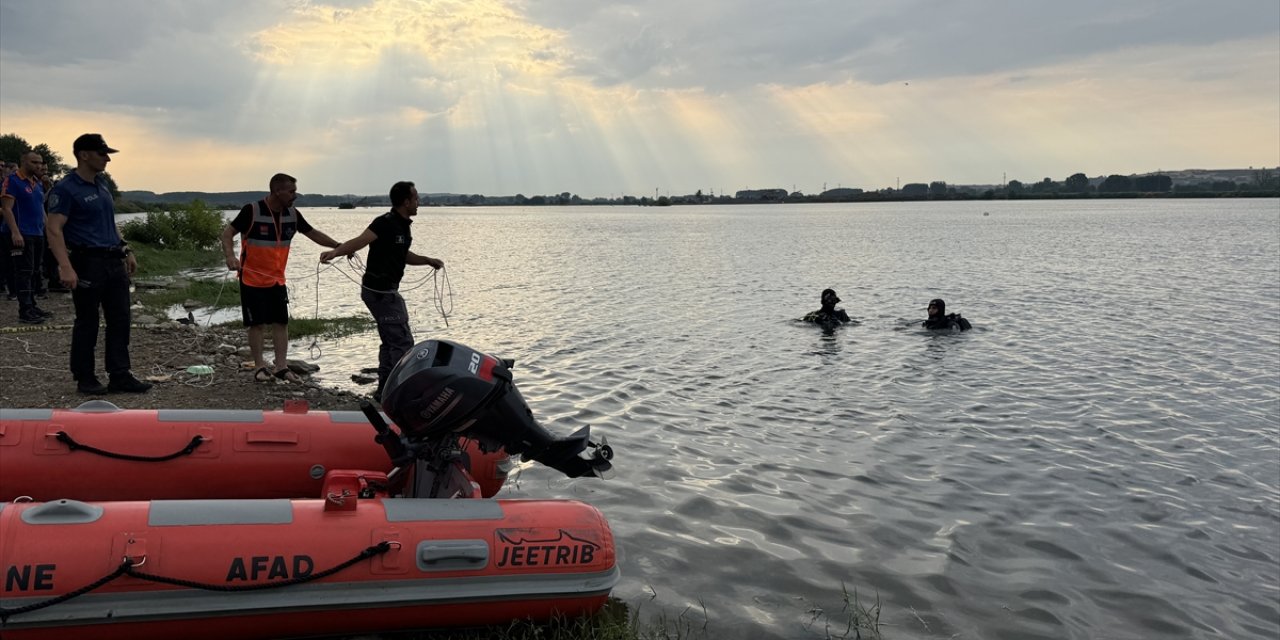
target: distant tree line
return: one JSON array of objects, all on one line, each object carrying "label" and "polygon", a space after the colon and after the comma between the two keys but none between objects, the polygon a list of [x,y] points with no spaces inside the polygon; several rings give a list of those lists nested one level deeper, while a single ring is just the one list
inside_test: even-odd
[{"label": "distant tree line", "polygon": [[23,138],[16,134],[9,133],[0,135],[0,162],[6,162],[19,163],[21,156],[29,151],[35,151],[41,155],[44,160],[48,177],[56,181],[65,175],[72,167],[65,165],[60,155],[52,150],[45,142],[32,146]]},{"label": "distant tree line", "polygon": [[[745,189],[732,194],[707,195],[701,190],[687,195],[644,197],[630,196],[584,198],[569,192],[541,195],[488,196],[477,194],[427,194],[423,204],[441,206],[537,206],[616,205],[665,206],[675,205],[932,200],[1153,197],[1280,196],[1280,171],[1260,169],[1241,179],[1175,183],[1171,176],[1160,173],[1144,175],[1111,175],[1090,179],[1085,173],[1074,173],[1060,182],[1047,177],[1038,182],[1009,181],[997,187],[952,186],[943,181],[908,183],[900,187],[866,191],[862,189],[842,187],[811,194],[779,188]],[[222,193],[184,192],[160,194],[144,191],[121,192],[109,173],[104,173],[119,212],[163,211],[198,200],[213,206],[236,206],[266,196],[264,191]],[[33,146],[20,136],[11,133],[0,135],[0,161],[15,162],[28,150],[38,151],[45,160],[48,177],[56,181],[73,169],[44,142]],[[299,194],[297,206],[338,206],[358,202],[361,207],[387,206],[386,196]]]},{"label": "distant tree line", "polygon": [[[74,165],[65,164],[62,157],[51,149],[47,143],[32,145],[21,136],[13,133],[0,134],[0,162],[9,162],[18,163],[22,155],[29,151],[34,151],[40,154],[45,163],[46,177],[53,183],[59,181],[71,171],[75,169]],[[124,200],[117,184],[109,172],[102,172],[109,190],[116,203],[117,213],[145,211],[154,209],[141,204]]]},{"label": "distant tree line", "polygon": [[1191,183],[1175,184],[1170,176],[1158,173],[1136,176],[1129,176],[1114,174],[1098,179],[1092,180],[1082,173],[1073,174],[1060,183],[1046,177],[1042,181],[1028,185],[1016,180],[1009,181],[1002,190],[1005,197],[1029,197],[1062,195],[1069,196],[1182,195],[1213,192],[1221,194],[1234,193],[1258,195],[1280,193],[1280,173],[1268,170],[1256,170],[1247,181],[1218,180],[1207,183]]}]

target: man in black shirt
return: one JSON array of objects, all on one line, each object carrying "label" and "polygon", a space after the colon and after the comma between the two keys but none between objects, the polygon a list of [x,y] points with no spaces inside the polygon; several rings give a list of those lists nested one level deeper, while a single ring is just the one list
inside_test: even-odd
[{"label": "man in black shirt", "polygon": [[323,252],[319,258],[326,263],[337,257],[349,256],[368,245],[370,249],[362,282],[361,298],[375,319],[380,337],[377,389],[372,396],[380,401],[381,393],[391,369],[414,344],[405,302],[397,290],[407,265],[426,265],[436,269],[444,268],[443,260],[418,255],[410,251],[412,217],[416,216],[419,205],[419,195],[413,182],[402,181],[394,184],[390,191],[391,211],[378,217],[357,237],[344,242],[332,250]]}]

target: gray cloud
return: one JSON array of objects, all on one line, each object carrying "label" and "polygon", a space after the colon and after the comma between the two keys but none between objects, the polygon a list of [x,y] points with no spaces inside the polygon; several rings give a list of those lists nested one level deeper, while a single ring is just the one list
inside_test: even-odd
[{"label": "gray cloud", "polygon": [[541,0],[520,5],[535,22],[568,32],[577,71],[603,85],[624,81],[649,86],[729,88],[760,83],[799,84],[850,78],[876,83],[1018,70],[1132,47],[1167,45],[1202,45],[1280,33],[1280,5],[1272,0],[1241,0],[1209,4],[1194,0],[1115,2],[1108,0],[1084,0],[1075,3],[915,0],[850,3],[846,0],[812,0],[804,1],[746,0],[716,4],[663,0],[602,4],[581,0]]},{"label": "gray cloud", "polygon": [[122,0],[110,4],[69,0],[34,3],[0,0],[0,50],[4,55],[3,74],[0,78],[6,102],[55,107],[107,109],[145,115],[161,126],[174,119],[173,128],[219,120],[214,114],[242,101],[246,82],[256,74],[255,64],[244,52],[244,40],[254,31],[272,23],[282,1],[274,0],[230,11],[224,3],[206,0],[179,1]]},{"label": "gray cloud", "polygon": [[[368,37],[377,54],[374,66],[320,64],[304,56],[345,55],[314,36],[290,64],[263,64],[256,35],[277,26],[314,24],[289,22],[301,6],[327,7],[337,16],[372,0],[270,0],[230,3],[219,0],[0,0],[0,100],[7,115],[17,109],[115,112],[143,119],[159,137],[295,150],[300,158],[316,158],[307,189],[337,192],[385,182],[392,175],[430,176],[433,184],[484,193],[543,192],[579,189],[649,191],[654,186],[693,181],[691,188],[735,187],[864,168],[846,152],[864,141],[862,137],[836,139],[763,99],[762,84],[800,86],[822,81],[888,83],[993,73],[1034,88],[1046,66],[1090,57],[1095,71],[1118,50],[1147,46],[1208,45],[1258,37],[1280,43],[1280,6],[1273,0],[1081,1],[1071,5],[1038,1],[846,0],[680,0],[527,0],[517,8],[533,22],[565,34],[565,39],[504,21],[503,55],[469,60],[466,48],[489,46],[482,29],[456,41],[448,55],[425,54],[408,39],[402,49]],[[899,162],[942,177],[974,164],[971,150],[987,143],[989,153],[1017,154],[1017,144],[981,141],[971,132],[929,147],[932,168],[920,167],[910,139],[894,132],[938,124],[947,115],[921,106],[895,114],[874,132],[882,149],[905,149]],[[719,135],[750,137],[750,150],[730,159],[658,113],[664,97],[645,95],[644,88],[704,88],[713,93],[708,108],[722,109]],[[576,95],[556,95],[566,84],[539,74],[560,67],[600,85],[639,89],[600,94],[637,96],[635,114],[624,108],[609,122],[574,116]],[[1183,81],[1238,86],[1265,127],[1275,112],[1274,84],[1222,82],[1241,73],[1223,53],[1221,64],[1203,63],[1183,69],[1164,64],[1157,72]],[[414,34],[449,28],[439,15],[413,9]],[[1065,120],[1087,124],[1114,118],[1075,110]],[[1001,105],[957,95],[958,102],[997,111]],[[1244,61],[1254,78],[1268,69],[1255,58]],[[523,61],[547,61],[532,75]],[[1171,149],[1148,151],[1165,162]],[[1150,105],[1149,113],[1163,113],[1167,105]],[[945,148],[964,149],[949,160]],[[1225,120],[1210,108],[1204,118]],[[1184,59],[1215,59],[1199,52]],[[841,89],[826,96],[857,96]]]},{"label": "gray cloud", "polygon": [[[233,12],[223,2],[198,0],[168,1],[121,0],[106,11],[100,3],[61,1],[30,3],[0,0],[0,49],[4,54],[0,85],[8,108],[59,107],[116,111],[145,117],[154,128],[179,136],[269,140],[293,136],[304,113],[323,113],[324,118],[334,123],[408,106],[431,113],[444,112],[457,101],[456,91],[445,72],[432,67],[413,51],[384,49],[377,68],[361,71],[345,70],[329,72],[322,78],[301,78],[255,60],[253,34],[277,23],[287,2],[279,1],[237,5]],[[305,84],[317,89],[305,95],[296,91]]]},{"label": "gray cloud", "polygon": [[238,3],[233,6],[217,0],[117,0],[107,3],[84,0],[43,0],[39,2],[0,0],[0,51],[26,60],[48,65],[94,62],[124,62],[156,43],[177,44],[174,52],[181,56],[183,40],[194,35],[211,34],[233,41],[237,34],[246,34],[272,24],[289,4],[288,0],[257,0],[252,3]]}]

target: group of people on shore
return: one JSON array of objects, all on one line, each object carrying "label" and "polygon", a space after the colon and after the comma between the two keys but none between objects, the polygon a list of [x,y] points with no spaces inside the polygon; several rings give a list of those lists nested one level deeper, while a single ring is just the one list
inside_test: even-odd
[{"label": "group of people on shore", "polygon": [[[842,301],[833,289],[824,289],[820,297],[821,306],[818,310],[810,312],[803,317],[802,321],[817,324],[826,328],[833,328],[853,321],[845,310],[834,305]],[[965,331],[972,328],[972,324],[957,313],[947,313],[945,302],[938,297],[929,302],[926,309],[928,316],[920,325],[925,329],[935,331]]]},{"label": "group of people on shore", "polygon": [[[130,278],[137,268],[137,259],[116,226],[113,200],[104,171],[116,151],[98,133],[86,133],[72,143],[77,167],[52,186],[45,175],[43,157],[35,151],[24,152],[17,167],[0,166],[0,248],[9,269],[6,287],[19,303],[19,322],[41,324],[53,315],[38,306],[43,280],[41,263],[46,251],[56,265],[57,282],[71,292],[75,314],[70,351],[70,369],[80,394],[93,395],[114,392],[143,393],[153,386],[133,376],[130,361]],[[407,306],[398,289],[408,265],[444,269],[444,261],[412,252],[412,223],[421,202],[414,182],[398,181],[390,189],[391,210],[374,218],[359,235],[341,243],[311,225],[294,205],[297,197],[297,178],[279,172],[269,180],[267,197],[243,206],[221,233],[221,245],[227,268],[238,274],[243,324],[246,329],[256,382],[299,381],[288,365],[288,292],[284,275],[293,238],[300,233],[326,249],[319,258],[325,263],[370,247],[361,285],[361,299],[375,320],[380,340],[375,399],[379,399],[392,367],[414,345]],[[804,316],[803,320],[831,328],[851,321],[834,289],[825,289],[821,295],[821,308]],[[930,330],[967,330],[972,326],[957,313],[947,314],[942,299],[931,300],[923,327]],[[104,363],[109,382],[104,385],[96,375],[95,356],[100,316],[106,322]],[[267,329],[271,331],[273,362],[267,363],[263,342]],[[238,255],[233,245],[236,235],[241,236]]]},{"label": "group of people on shore", "polygon": [[[57,283],[71,292],[75,315],[70,350],[70,370],[79,394],[98,395],[113,392],[144,393],[154,386],[132,374],[129,349],[131,320],[130,279],[137,269],[137,259],[116,226],[114,203],[104,172],[116,151],[98,133],[86,133],[72,143],[77,167],[54,185],[46,178],[42,156],[34,151],[24,152],[17,167],[0,166],[0,248],[7,267],[5,289],[19,301],[19,322],[40,325],[52,316],[36,304],[42,293],[41,263],[46,249],[56,268]],[[414,345],[407,308],[398,290],[406,265],[423,265],[442,270],[444,261],[411,252],[411,225],[420,203],[415,184],[403,181],[390,187],[391,211],[376,217],[360,235],[341,243],[309,224],[296,207],[297,179],[282,173],[271,176],[267,197],[245,205],[220,235],[227,268],[238,273],[243,324],[246,328],[257,381],[299,380],[288,368],[288,293],[284,276],[292,240],[299,233],[329,249],[320,256],[324,262],[370,247],[360,295],[375,320],[380,338],[377,399],[395,362]],[[95,355],[100,319],[105,323],[104,367],[109,381],[104,385],[96,372]],[[262,342],[268,327],[271,331],[274,361],[267,363]],[[240,250],[237,255],[232,242],[240,235]]]},{"label": "group of people on shore", "polygon": [[18,302],[18,321],[22,324],[41,324],[52,318],[53,314],[40,308],[38,301],[46,298],[51,291],[65,293],[56,276],[56,264],[49,252],[45,234],[45,197],[51,192],[53,185],[47,174],[43,155],[29,149],[19,156],[19,162],[0,163],[0,293],[4,293],[7,300]]},{"label": "group of people on shore", "polygon": [[[22,153],[18,170],[6,177],[0,199],[3,222],[0,231],[9,268],[7,287],[19,304],[19,323],[42,324],[53,315],[39,307],[46,255],[56,266],[57,282],[71,292],[74,311],[69,366],[80,393],[91,395],[113,392],[144,393],[153,386],[132,374],[129,351],[130,325],[130,277],[136,270],[138,262],[117,229],[113,199],[107,178],[103,174],[115,150],[108,145],[100,134],[88,133],[77,137],[72,145],[77,167],[55,184],[48,184],[43,156],[32,149]],[[103,384],[96,374],[95,356],[100,318],[105,319],[106,330],[104,363],[109,383]]]}]

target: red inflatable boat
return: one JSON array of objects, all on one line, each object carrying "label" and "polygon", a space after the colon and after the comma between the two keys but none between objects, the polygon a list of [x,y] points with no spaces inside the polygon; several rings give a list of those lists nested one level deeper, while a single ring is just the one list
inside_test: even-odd
[{"label": "red inflatable boat", "polygon": [[482,485],[506,473],[495,451],[502,449],[575,477],[605,477],[611,470],[612,448],[591,439],[589,426],[560,438],[539,426],[510,379],[511,364],[448,341],[426,341],[400,360],[384,389],[384,409],[400,428],[394,430],[371,404],[362,404],[361,413],[239,411],[123,411],[107,403],[90,403],[72,411],[4,409],[0,421],[0,490],[6,500],[29,495],[45,501],[0,503],[0,638],[7,639],[280,638],[503,623],[515,619],[578,615],[598,609],[619,579],[613,535],[599,510],[577,501],[485,500]]},{"label": "red inflatable boat", "polygon": [[[287,498],[319,497],[326,470],[341,468],[388,472],[393,465],[365,415],[357,411],[337,412],[310,411],[301,403],[279,411],[225,410],[123,410],[103,401],[93,401],[71,410],[45,409],[0,409],[0,502],[23,498],[44,501],[66,498],[87,501],[167,499]],[[502,486],[513,463],[504,451],[485,453],[473,439],[461,440],[471,474],[486,497],[493,497]]]},{"label": "red inflatable boat", "polygon": [[358,493],[340,500],[213,500],[92,503],[68,501],[0,505],[0,567],[4,580],[0,598],[0,635],[7,640],[87,638],[133,640],[143,638],[279,638],[502,623],[514,619],[579,615],[598,610],[619,578],[612,533],[596,508],[574,501],[360,498]]}]

